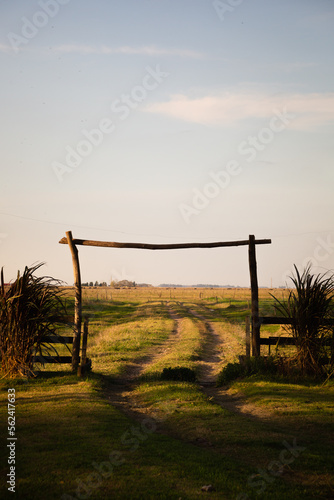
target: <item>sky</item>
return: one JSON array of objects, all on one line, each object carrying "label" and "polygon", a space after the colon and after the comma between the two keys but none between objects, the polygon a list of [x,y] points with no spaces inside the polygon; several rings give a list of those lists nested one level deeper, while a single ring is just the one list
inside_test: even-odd
[{"label": "sky", "polygon": [[[250,234],[259,239],[271,239],[273,243],[256,247],[259,285],[276,287],[288,284],[295,265],[302,270],[309,262],[316,274],[334,269],[333,183],[334,123],[334,2],[330,0],[117,0],[18,0],[0,2],[1,132],[0,220],[0,266],[4,266],[5,282],[12,281],[25,266],[45,262],[38,274],[51,276],[71,285],[74,281],[69,247],[58,242],[70,230],[75,238],[107,241],[157,243],[205,242],[247,240]],[[127,279],[138,282],[250,286],[247,247],[158,251],[79,247],[82,281],[106,281]]]}]

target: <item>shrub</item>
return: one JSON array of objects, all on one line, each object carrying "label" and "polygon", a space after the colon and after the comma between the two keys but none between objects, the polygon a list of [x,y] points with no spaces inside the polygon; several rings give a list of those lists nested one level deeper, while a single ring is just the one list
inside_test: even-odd
[{"label": "shrub", "polygon": [[[274,297],[277,303],[277,309],[283,316],[291,318],[294,323],[285,327],[287,331],[292,333],[296,342],[297,353],[294,361],[303,375],[319,375],[324,373],[323,366],[333,365],[334,361],[333,356],[333,330],[334,310],[333,306],[334,286],[334,282],[333,275],[326,276],[327,273],[315,275],[310,272],[312,266],[308,265],[301,275],[295,265],[295,274],[290,278],[294,284],[294,289],[290,291],[286,300],[281,301]],[[328,340],[331,340],[331,349],[325,346]]]},{"label": "shrub", "polygon": [[253,357],[249,358],[244,358],[241,363],[228,363],[219,374],[217,380],[217,386],[225,385],[234,380],[240,377],[244,377],[253,375],[258,374],[267,375],[265,376],[277,374],[278,370],[278,366],[277,363],[273,357]]},{"label": "shrub", "polygon": [[28,375],[33,373],[32,356],[36,354],[43,355],[53,353],[57,355],[55,348],[47,342],[47,335],[57,335],[57,326],[66,323],[67,317],[63,299],[59,287],[60,282],[50,277],[37,277],[33,274],[44,264],[39,264],[31,267],[26,267],[21,277],[19,271],[17,278],[7,289],[4,284],[3,267],[1,271],[0,302],[0,351],[2,372],[6,376]]},{"label": "shrub", "polygon": [[187,367],[177,367],[173,368],[169,367],[168,368],[164,368],[161,374],[161,380],[169,380],[180,381],[195,382],[196,380],[196,375],[195,371]]},{"label": "shrub", "polygon": [[227,384],[233,380],[237,379],[243,375],[243,368],[241,364],[239,363],[228,363],[218,375],[217,384],[219,386]]}]

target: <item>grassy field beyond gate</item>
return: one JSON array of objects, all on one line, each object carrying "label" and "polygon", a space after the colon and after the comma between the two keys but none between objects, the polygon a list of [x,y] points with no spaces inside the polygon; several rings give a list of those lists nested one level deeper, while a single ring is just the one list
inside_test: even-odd
[{"label": "grassy field beyond gate", "polygon": [[[46,365],[34,379],[0,380],[1,498],[38,499],[192,499],[201,498],[224,499],[334,499],[333,415],[334,405],[334,383],[330,382],[323,386],[309,380],[297,382],[253,377],[237,380],[228,387],[216,388],[211,382],[225,365],[245,353],[244,323],[250,307],[250,289],[164,289],[154,288],[119,290],[83,289],[84,311],[89,317],[88,356],[92,359],[93,371],[82,379],[77,378],[66,365]],[[9,458],[8,435],[8,389],[15,389],[15,494],[8,491]],[[197,381],[160,379],[164,368],[183,367],[196,374]],[[273,302],[268,290],[260,290],[260,315],[273,314]],[[272,325],[260,330],[263,335],[280,333],[280,326]],[[68,289],[69,305],[73,304],[73,291]],[[211,491],[201,491],[207,485],[212,485]],[[272,291],[280,297],[282,290]]]}]

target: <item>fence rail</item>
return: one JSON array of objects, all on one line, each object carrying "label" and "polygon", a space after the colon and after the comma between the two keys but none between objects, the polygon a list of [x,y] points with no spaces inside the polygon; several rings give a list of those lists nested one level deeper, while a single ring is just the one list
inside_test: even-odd
[{"label": "fence rail", "polygon": [[259,317],[259,321],[261,325],[264,324],[271,324],[275,325],[288,324],[293,324],[293,319],[291,318],[284,317],[270,316],[266,316],[264,317]]},{"label": "fence rail", "polygon": [[72,362],[72,356],[46,356],[41,355],[37,356],[33,356],[33,362],[36,363],[58,363],[67,364]]},{"label": "fence rail", "polygon": [[[296,339],[292,336],[270,336],[267,338],[260,337],[260,345],[265,345],[269,346],[269,355],[270,353],[270,346],[274,346],[279,345],[281,346],[286,345],[296,345]],[[259,317],[259,322],[260,326],[265,325],[290,325],[294,323],[293,318],[282,317],[272,316],[267,316],[263,317]],[[327,340],[329,341],[325,341],[323,345],[328,346],[332,346],[332,340]],[[330,321],[329,324],[334,326],[334,323]]]},{"label": "fence rail", "polygon": [[[72,364],[72,370],[73,368],[73,348],[74,336],[64,336],[50,335],[45,337],[43,343],[49,344],[53,344],[72,345],[72,350],[71,355],[66,356],[58,355],[36,355],[32,357],[32,363],[51,363]],[[79,376],[85,372],[91,369],[91,360],[87,358],[86,353],[87,349],[88,327],[88,318],[85,318],[82,338],[81,355],[77,359],[78,363],[77,370]]]}]

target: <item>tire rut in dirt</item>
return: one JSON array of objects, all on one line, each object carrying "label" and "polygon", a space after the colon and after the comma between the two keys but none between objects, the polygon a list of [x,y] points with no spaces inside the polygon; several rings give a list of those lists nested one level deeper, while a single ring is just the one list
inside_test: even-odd
[{"label": "tire rut in dirt", "polygon": [[[218,370],[224,357],[220,348],[223,342],[222,337],[218,334],[210,321],[192,309],[179,302],[177,303],[178,309],[182,308],[191,316],[199,320],[203,335],[206,339],[200,364],[200,373],[198,382],[202,391],[212,402],[233,413],[249,418],[266,420],[273,417],[272,414],[247,402],[241,395],[230,394],[228,390],[215,386]],[[139,404],[133,397],[133,391],[140,382],[139,377],[149,365],[155,362],[166,354],[180,338],[180,323],[183,317],[180,311],[176,312],[171,305],[167,303],[169,315],[174,321],[173,328],[168,338],[160,345],[151,349],[150,353],[139,358],[127,366],[126,375],[106,384],[105,394],[109,402],[129,417],[139,422],[146,418],[153,418],[145,406]]]},{"label": "tire rut in dirt", "polygon": [[219,371],[219,365],[222,363],[221,348],[223,342],[221,338],[217,333],[212,323],[203,316],[191,308],[184,306],[188,313],[199,320],[200,320],[202,327],[202,333],[205,338],[205,342],[203,346],[203,352],[201,356],[201,360],[199,362],[199,384],[207,386],[215,385],[217,376]]},{"label": "tire rut in dirt", "polygon": [[149,365],[154,363],[161,357],[165,355],[166,353],[178,340],[180,332],[180,324],[181,318],[171,307],[167,305],[170,318],[174,321],[173,328],[168,338],[164,342],[157,346],[152,347],[149,353],[136,359],[125,367],[125,374],[116,381],[121,384],[134,383],[136,381]]},{"label": "tire rut in dirt", "polygon": [[134,399],[132,394],[139,382],[139,377],[149,365],[157,361],[160,357],[164,356],[169,349],[179,340],[180,334],[180,323],[182,318],[174,311],[172,307],[167,304],[169,316],[174,322],[173,328],[168,338],[160,345],[151,349],[153,351],[144,356],[140,357],[126,367],[126,375],[113,380],[114,381],[106,380],[105,385],[105,395],[109,402],[121,411],[127,416],[137,421],[141,421],[146,417],[151,418],[149,413],[143,405],[139,405]]}]

